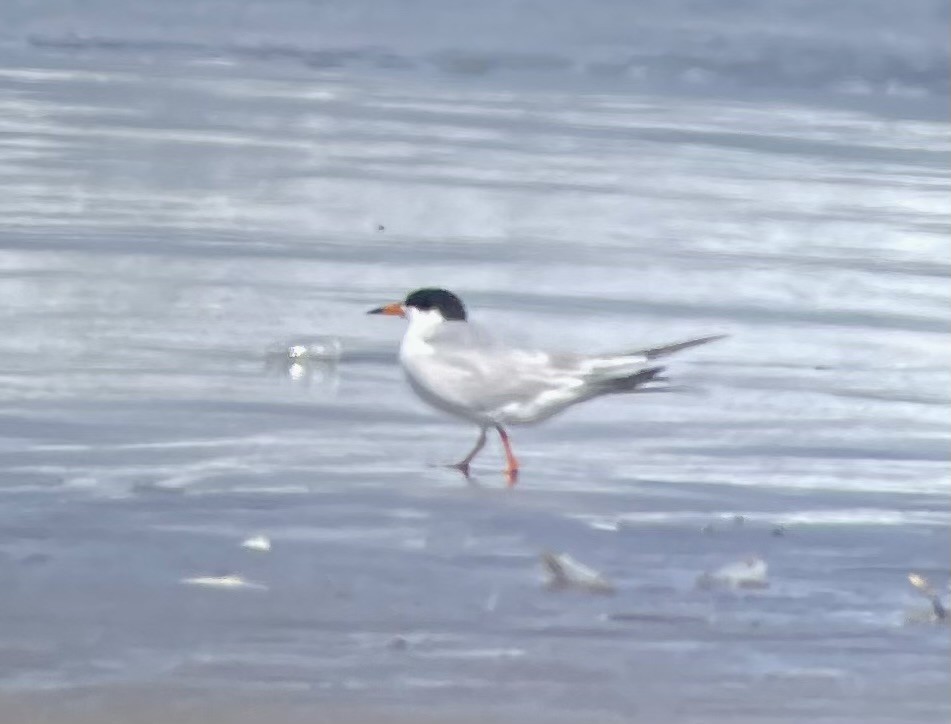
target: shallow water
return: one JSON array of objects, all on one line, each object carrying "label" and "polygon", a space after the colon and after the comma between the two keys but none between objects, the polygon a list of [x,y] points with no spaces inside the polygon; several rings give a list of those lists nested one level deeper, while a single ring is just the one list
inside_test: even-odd
[{"label": "shallow water", "polygon": [[[418,48],[412,70],[347,58],[336,68],[225,44],[206,26],[176,44],[145,42],[127,26],[77,35],[20,14],[0,45],[0,396],[0,578],[0,689],[7,695],[144,687],[267,695],[291,705],[490,713],[504,719],[735,721],[940,721],[949,715],[947,629],[904,625],[907,612],[923,604],[905,578],[914,569],[943,587],[948,577],[948,143],[946,123],[930,106],[936,86],[924,75],[915,94],[855,98],[813,89],[667,92],[549,66],[478,73],[440,66]],[[476,318],[514,341],[573,350],[634,349],[703,334],[730,333],[729,339],[672,359],[670,373],[696,393],[599,400],[512,436],[524,467],[519,487],[505,491],[494,441],[476,463],[474,485],[439,467],[471,446],[476,432],[426,410],[404,386],[394,359],[402,324],[363,315],[367,309],[432,283],[458,291]],[[605,574],[619,589],[613,598],[544,589],[539,554],[561,551]],[[770,586],[762,591],[698,590],[696,577],[752,554],[768,562]],[[336,339],[341,359],[294,367],[279,350]],[[217,589],[183,584],[182,579],[239,574],[255,586]],[[273,541],[268,553],[240,548],[241,540],[263,532]]]}]

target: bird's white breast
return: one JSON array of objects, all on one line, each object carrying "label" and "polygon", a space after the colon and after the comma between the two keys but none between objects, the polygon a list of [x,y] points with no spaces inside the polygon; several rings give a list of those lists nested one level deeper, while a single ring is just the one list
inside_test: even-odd
[{"label": "bird's white breast", "polygon": [[437,345],[433,343],[433,338],[445,322],[437,312],[422,312],[415,310],[415,314],[410,317],[410,325],[400,345],[399,360],[410,385],[420,398],[435,408],[461,418],[482,423],[482,417],[470,405],[466,404],[459,392],[454,386],[454,379],[450,370],[438,357],[440,353]]}]

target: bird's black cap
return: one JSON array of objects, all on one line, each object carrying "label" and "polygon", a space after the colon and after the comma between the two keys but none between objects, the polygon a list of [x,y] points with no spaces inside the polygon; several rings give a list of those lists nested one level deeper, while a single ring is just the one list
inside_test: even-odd
[{"label": "bird's black cap", "polygon": [[436,288],[423,288],[410,293],[403,302],[406,307],[413,307],[421,310],[438,309],[445,320],[465,321],[467,317],[465,308],[461,300],[455,295],[447,290]]}]

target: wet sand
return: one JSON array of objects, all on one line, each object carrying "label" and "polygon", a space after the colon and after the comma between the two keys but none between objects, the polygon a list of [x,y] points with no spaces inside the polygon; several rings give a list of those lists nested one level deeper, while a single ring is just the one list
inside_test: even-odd
[{"label": "wet sand", "polygon": [[[502,723],[933,724],[951,716],[948,627],[905,624],[908,611],[928,604],[906,578],[916,570],[944,594],[949,572],[948,156],[945,25],[884,0],[847,4],[743,3],[708,28],[692,3],[597,3],[556,0],[518,27],[476,3],[455,4],[475,21],[544,34],[551,19],[561,62],[526,65],[523,44],[447,57],[436,47],[372,50],[428,32],[429,3],[389,18],[398,30],[360,41],[345,33],[325,43],[354,43],[353,53],[332,54],[313,37],[336,6],[377,23],[380,2],[154,2],[0,3],[0,720],[1,724]],[[460,293],[476,321],[521,344],[564,350],[631,350],[713,333],[731,337],[669,360],[669,377],[698,393],[598,399],[538,427],[511,431],[523,472],[518,488],[506,490],[494,440],[474,463],[472,484],[440,466],[472,446],[476,432],[426,409],[409,391],[394,360],[402,324],[366,316],[366,310],[433,283]],[[600,591],[546,588],[542,552],[564,554],[611,582]],[[664,76],[639,76],[616,33],[639,27],[661,50],[652,69],[690,77],[674,92]],[[317,340],[341,359],[309,366],[272,350],[316,348]],[[755,588],[729,587],[736,561],[762,560]],[[785,39],[743,46],[750,15]],[[247,10],[244,39],[218,15],[222,5]],[[837,93],[824,85],[834,76],[866,92]],[[240,545],[257,534],[272,540],[270,551]],[[904,22],[908,56],[892,42]],[[697,47],[713,67],[695,69]]]},{"label": "wet sand", "polygon": [[[0,719],[6,724],[330,724],[506,724],[510,722],[572,724],[584,721],[580,716],[565,718],[550,713],[534,716],[529,712],[519,715],[469,711],[439,710],[408,707],[403,709],[327,706],[317,702],[297,703],[273,694],[250,697],[246,695],[228,696],[211,692],[178,689],[166,690],[121,688],[116,690],[73,691],[56,695],[22,694],[0,696]],[[621,723],[621,718],[598,719],[608,724]]]}]

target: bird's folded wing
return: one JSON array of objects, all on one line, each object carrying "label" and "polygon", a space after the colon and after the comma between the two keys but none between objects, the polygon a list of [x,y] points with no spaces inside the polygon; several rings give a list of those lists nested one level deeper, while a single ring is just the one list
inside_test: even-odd
[{"label": "bird's folded wing", "polygon": [[496,349],[442,348],[439,354],[422,361],[428,386],[437,395],[456,404],[473,410],[487,413],[512,405],[526,405],[555,394],[568,394],[584,385],[584,376],[576,357],[552,355],[542,352]]}]

